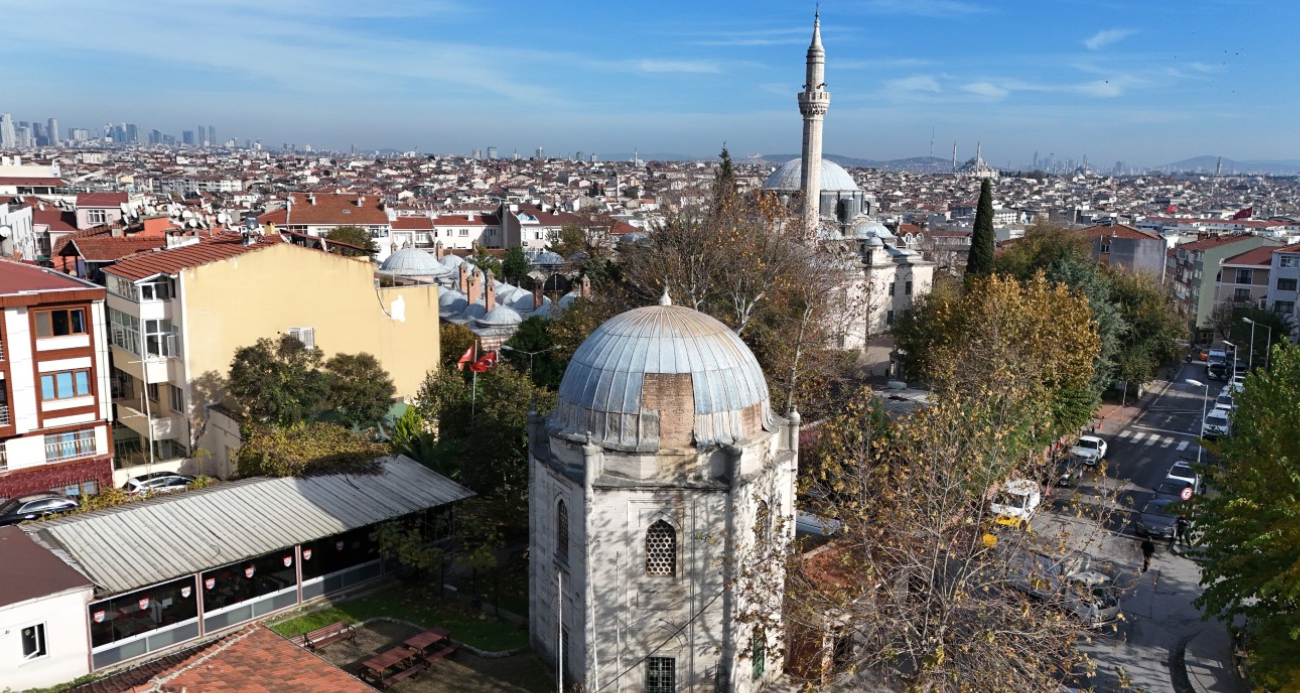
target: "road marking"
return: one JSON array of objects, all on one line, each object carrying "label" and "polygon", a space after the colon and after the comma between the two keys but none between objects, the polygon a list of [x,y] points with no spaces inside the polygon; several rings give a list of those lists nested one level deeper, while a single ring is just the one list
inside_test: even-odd
[{"label": "road marking", "polygon": [[1167,448],[1171,446],[1175,441],[1175,439],[1167,437],[1162,438],[1161,448]]},{"label": "road marking", "polygon": [[1122,439],[1129,437],[1132,433],[1131,430],[1126,429],[1117,436]]},{"label": "road marking", "polygon": [[1132,427],[1155,433],[1162,433],[1177,436],[1183,436],[1195,438],[1200,437],[1195,433],[1184,432],[1137,425]]},{"label": "road marking", "polygon": [[1149,447],[1162,440],[1162,437],[1157,435],[1153,435],[1146,441],[1145,445]]},{"label": "road marking", "polygon": [[1180,442],[1176,449],[1176,450],[1180,452],[1186,449],[1190,445],[1190,441],[1183,440],[1185,441]]},{"label": "road marking", "polygon": [[1143,432],[1137,432],[1132,438],[1130,442],[1134,443],[1138,443],[1138,442],[1147,435]]}]

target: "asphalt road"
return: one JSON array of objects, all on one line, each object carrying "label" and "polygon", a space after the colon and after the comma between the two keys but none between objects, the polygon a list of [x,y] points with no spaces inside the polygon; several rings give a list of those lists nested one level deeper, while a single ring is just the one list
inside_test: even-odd
[{"label": "asphalt road", "polygon": [[1033,524],[1036,532],[1069,532],[1073,544],[1101,559],[1113,562],[1112,577],[1124,593],[1122,604],[1127,619],[1117,628],[1092,640],[1086,647],[1097,663],[1097,674],[1090,682],[1098,691],[1122,690],[1125,686],[1154,693],[1184,693],[1186,689],[1179,684],[1181,669],[1176,654],[1190,638],[1207,628],[1223,628],[1216,622],[1203,622],[1192,600],[1201,593],[1199,564],[1173,552],[1161,541],[1150,572],[1141,573],[1140,538],[1135,534],[1128,509],[1140,508],[1165,476],[1170,466],[1179,459],[1196,460],[1205,388],[1184,384],[1185,378],[1209,383],[1210,406],[1224,383],[1206,380],[1204,364],[1184,364],[1168,387],[1162,385],[1146,410],[1121,430],[1101,434],[1108,444],[1106,476],[1086,475],[1075,491],[1054,492],[1047,512],[1039,514]]}]

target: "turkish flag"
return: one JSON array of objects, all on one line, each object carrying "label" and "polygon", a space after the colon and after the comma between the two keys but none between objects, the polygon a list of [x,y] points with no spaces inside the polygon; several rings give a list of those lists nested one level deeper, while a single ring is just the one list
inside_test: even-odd
[{"label": "turkish flag", "polygon": [[1233,215],[1232,220],[1237,220],[1248,219],[1252,217],[1253,213],[1253,207],[1250,207],[1242,209]]},{"label": "turkish flag", "polygon": [[475,360],[475,346],[471,345],[457,361],[457,369],[462,371],[467,364],[472,364]]},{"label": "turkish flag", "polygon": [[1177,212],[1177,205],[1169,205],[1166,210],[1166,213],[1172,214]]},{"label": "turkish flag", "polygon": [[497,362],[497,352],[489,352],[469,366],[470,370],[477,373],[481,373],[485,372]]}]

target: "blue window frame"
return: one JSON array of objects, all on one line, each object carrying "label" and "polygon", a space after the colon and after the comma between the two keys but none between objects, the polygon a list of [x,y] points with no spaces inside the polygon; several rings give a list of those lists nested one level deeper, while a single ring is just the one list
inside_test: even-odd
[{"label": "blue window frame", "polygon": [[90,395],[89,370],[80,370],[41,375],[41,401],[47,401],[65,399]]}]

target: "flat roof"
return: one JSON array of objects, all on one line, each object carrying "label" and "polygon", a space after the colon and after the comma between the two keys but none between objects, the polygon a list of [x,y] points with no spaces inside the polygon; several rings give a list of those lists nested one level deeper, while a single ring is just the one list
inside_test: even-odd
[{"label": "flat roof", "polygon": [[0,580],[0,607],[61,593],[71,589],[92,586],[91,580],[68,565],[48,549],[36,543],[17,525],[0,528]]},{"label": "flat roof", "polygon": [[404,456],[382,457],[378,474],[340,474],[295,478],[250,478],[96,511],[22,526],[23,530],[94,581],[98,597],[122,593],[467,498],[474,492]]}]

